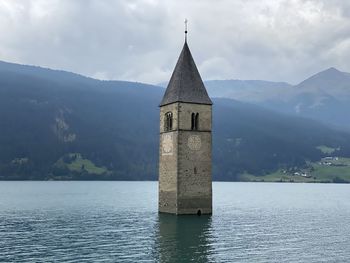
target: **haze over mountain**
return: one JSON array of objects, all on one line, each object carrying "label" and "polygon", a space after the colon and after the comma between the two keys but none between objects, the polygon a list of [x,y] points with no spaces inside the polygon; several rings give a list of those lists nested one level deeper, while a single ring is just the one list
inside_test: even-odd
[{"label": "haze over mountain", "polygon": [[[157,179],[159,111],[158,106],[164,91],[162,87],[123,81],[101,81],[67,72],[0,62],[0,179],[65,179],[136,180]],[[307,161],[316,161],[326,155],[316,147],[323,145],[337,149],[336,154],[342,156],[350,156],[350,133],[338,131],[318,122],[277,112],[258,106],[230,99],[214,98],[214,123],[213,142],[214,180],[237,180],[240,174],[247,173],[262,175],[280,168],[303,167]],[[290,88],[286,83],[285,88]]]},{"label": "haze over mountain", "polygon": [[342,72],[334,68],[330,68],[326,70],[318,73],[303,81],[297,85],[292,85],[285,83],[270,82],[264,81],[224,80],[206,81],[206,85],[210,96],[230,98],[259,105],[275,111],[311,118],[341,128],[350,129],[350,73]]}]

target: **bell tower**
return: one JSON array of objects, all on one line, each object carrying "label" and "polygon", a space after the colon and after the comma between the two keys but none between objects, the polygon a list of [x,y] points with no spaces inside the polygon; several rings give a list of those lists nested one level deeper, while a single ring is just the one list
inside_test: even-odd
[{"label": "bell tower", "polygon": [[165,93],[160,105],[160,138],[159,161],[159,212],[178,214],[212,214],[212,208],[212,117],[212,102],[208,95],[192,56],[187,43],[187,27],[185,32],[186,36],[184,45]]}]

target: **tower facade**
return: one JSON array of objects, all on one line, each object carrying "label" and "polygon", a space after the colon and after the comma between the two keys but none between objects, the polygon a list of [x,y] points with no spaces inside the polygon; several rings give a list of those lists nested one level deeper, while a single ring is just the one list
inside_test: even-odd
[{"label": "tower facade", "polygon": [[185,43],[165,93],[160,105],[160,137],[159,160],[159,212],[178,214],[212,214],[212,208],[212,104],[196,66],[186,41]]}]

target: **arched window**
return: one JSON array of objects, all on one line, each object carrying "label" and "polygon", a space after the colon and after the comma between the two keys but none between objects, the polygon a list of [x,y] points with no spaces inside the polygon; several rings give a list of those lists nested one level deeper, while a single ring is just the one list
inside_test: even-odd
[{"label": "arched window", "polygon": [[194,130],[195,128],[195,113],[192,113],[191,116],[191,130]]},{"label": "arched window", "polygon": [[199,126],[199,113],[192,113],[191,116],[191,130],[198,130]]},{"label": "arched window", "polygon": [[165,114],[165,118],[164,129],[166,131],[171,131],[173,127],[173,117],[172,112],[168,112]]},{"label": "arched window", "polygon": [[195,130],[198,130],[199,128],[199,113],[196,113],[195,118]]}]

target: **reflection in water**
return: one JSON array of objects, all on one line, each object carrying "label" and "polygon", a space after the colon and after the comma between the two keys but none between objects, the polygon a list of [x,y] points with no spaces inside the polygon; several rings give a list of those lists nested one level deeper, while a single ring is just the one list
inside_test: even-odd
[{"label": "reflection in water", "polygon": [[210,250],[209,241],[208,241],[211,222],[211,216],[180,216],[165,214],[159,214],[158,221],[157,250],[156,254],[160,262],[209,262],[208,258]]}]

